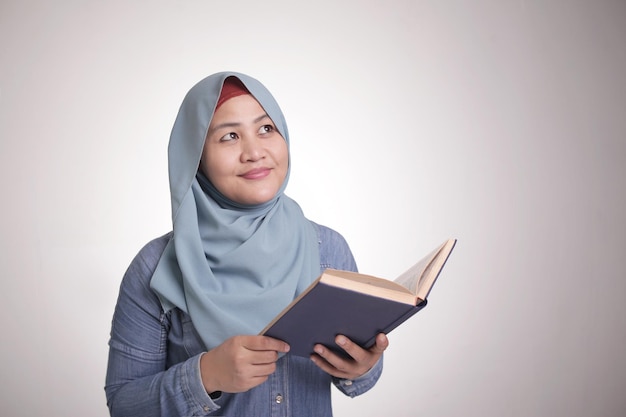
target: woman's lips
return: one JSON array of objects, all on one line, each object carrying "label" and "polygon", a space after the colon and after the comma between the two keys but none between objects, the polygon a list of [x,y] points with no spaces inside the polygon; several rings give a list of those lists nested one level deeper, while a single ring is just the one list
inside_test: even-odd
[{"label": "woman's lips", "polygon": [[271,169],[269,168],[256,168],[246,172],[241,175],[243,178],[253,180],[257,179],[261,179],[267,177],[271,171]]}]

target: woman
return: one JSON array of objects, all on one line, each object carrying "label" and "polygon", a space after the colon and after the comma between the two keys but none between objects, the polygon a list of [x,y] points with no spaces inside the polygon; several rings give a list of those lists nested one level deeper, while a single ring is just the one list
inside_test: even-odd
[{"label": "woman", "polygon": [[194,86],[184,98],[172,131],[169,146],[169,171],[174,231],[147,244],[132,261],[122,282],[112,324],[106,387],[107,402],[112,416],[195,416],[208,415],[245,416],[332,416],[330,390],[331,383],[351,397],[371,389],[382,372],[382,354],[389,342],[381,333],[372,349],[364,350],[340,334],[336,341],[349,354],[350,360],[319,344],[310,360],[290,355],[287,343],[257,334],[326,267],[356,271],[355,261],[344,239],[337,232],[307,220],[298,205],[283,193],[289,177],[289,134],[281,111],[271,94],[256,80],[243,74],[223,72],[209,76]]}]

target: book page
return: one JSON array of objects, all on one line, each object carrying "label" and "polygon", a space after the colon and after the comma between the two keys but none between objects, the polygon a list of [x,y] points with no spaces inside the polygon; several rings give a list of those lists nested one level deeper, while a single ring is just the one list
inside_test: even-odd
[{"label": "book page", "polygon": [[399,284],[410,290],[413,294],[417,294],[421,282],[429,266],[440,251],[443,245],[434,250],[429,254],[398,277],[393,281]]},{"label": "book page", "polygon": [[456,244],[456,239],[449,239],[442,245],[432,259],[428,264],[419,279],[416,295],[420,300],[425,300],[430,292],[433,286],[445,264]]},{"label": "book page", "polygon": [[363,274],[346,271],[341,271],[327,268],[319,280],[326,284],[379,297],[409,304],[415,305],[416,301],[415,294],[403,286],[390,280]]}]

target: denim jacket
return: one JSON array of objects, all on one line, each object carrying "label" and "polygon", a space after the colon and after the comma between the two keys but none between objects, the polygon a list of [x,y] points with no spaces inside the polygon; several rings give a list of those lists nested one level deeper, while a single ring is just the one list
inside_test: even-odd
[{"label": "denim jacket", "polygon": [[[113,319],[109,345],[109,356],[105,390],[111,416],[148,417],[224,416],[251,417],[277,416],[318,417],[332,416],[330,387],[333,383],[341,392],[352,397],[362,394],[374,386],[382,371],[382,359],[367,373],[355,380],[333,378],[321,370],[308,359],[287,354],[278,360],[276,371],[262,384],[246,392],[233,394],[223,393],[213,400],[205,390],[201,381],[199,361],[204,349],[189,316],[177,308],[165,314],[156,295],[150,288],[150,280],[160,257],[171,235],[167,234],[148,243],[132,261],[122,281]],[[357,270],[354,258],[344,238],[334,230],[315,224],[318,231],[321,264],[320,272],[327,268]]]}]

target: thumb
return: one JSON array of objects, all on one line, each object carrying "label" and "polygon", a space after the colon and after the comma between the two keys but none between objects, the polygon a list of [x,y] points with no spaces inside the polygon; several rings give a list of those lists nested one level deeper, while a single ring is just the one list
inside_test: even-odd
[{"label": "thumb", "polygon": [[387,337],[384,333],[381,333],[377,335],[375,343],[371,350],[377,353],[381,353],[385,351],[389,344],[389,341]]}]

